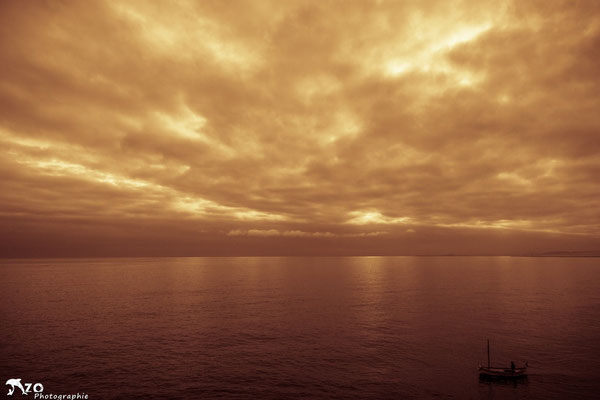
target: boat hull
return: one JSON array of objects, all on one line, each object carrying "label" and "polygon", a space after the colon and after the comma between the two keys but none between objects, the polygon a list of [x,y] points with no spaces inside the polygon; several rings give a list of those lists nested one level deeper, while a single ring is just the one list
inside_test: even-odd
[{"label": "boat hull", "polygon": [[517,368],[511,369],[513,368],[493,367],[484,367],[480,366],[478,368],[480,376],[485,377],[513,378],[521,378],[527,376],[527,367]]}]

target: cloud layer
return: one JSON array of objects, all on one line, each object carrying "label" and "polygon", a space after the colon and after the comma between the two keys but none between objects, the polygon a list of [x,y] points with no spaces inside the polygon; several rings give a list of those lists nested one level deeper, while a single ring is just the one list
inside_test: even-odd
[{"label": "cloud layer", "polygon": [[[141,2],[1,2],[0,7],[0,211],[3,255],[108,254],[150,253],[179,254],[285,254],[401,253],[478,252],[513,253],[543,250],[549,246],[573,249],[598,246],[600,233],[600,112],[600,6],[597,2],[535,1],[524,2],[470,1],[345,2],[265,1],[146,3]],[[456,240],[480,237],[478,246]]]}]

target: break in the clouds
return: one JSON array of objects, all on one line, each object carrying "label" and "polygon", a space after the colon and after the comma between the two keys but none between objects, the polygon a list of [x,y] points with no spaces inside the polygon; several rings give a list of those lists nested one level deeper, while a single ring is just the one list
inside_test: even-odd
[{"label": "break in the clouds", "polygon": [[597,246],[600,233],[600,3],[593,1],[372,1],[290,1],[66,2],[4,1],[0,4],[0,207],[2,250],[4,255],[83,254],[144,254],[310,254],[482,252],[509,253]]}]

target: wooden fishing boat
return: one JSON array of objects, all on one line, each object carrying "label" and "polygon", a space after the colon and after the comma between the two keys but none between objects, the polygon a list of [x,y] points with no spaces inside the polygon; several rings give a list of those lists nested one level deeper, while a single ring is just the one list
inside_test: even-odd
[{"label": "wooden fishing boat", "polygon": [[487,367],[479,365],[478,368],[480,376],[486,378],[504,378],[508,379],[517,378],[522,378],[527,376],[527,371],[528,365],[526,361],[523,367],[519,367],[519,368],[515,366],[514,362],[511,361],[511,367],[492,367],[490,363],[490,355],[489,340],[487,341],[488,363]]}]

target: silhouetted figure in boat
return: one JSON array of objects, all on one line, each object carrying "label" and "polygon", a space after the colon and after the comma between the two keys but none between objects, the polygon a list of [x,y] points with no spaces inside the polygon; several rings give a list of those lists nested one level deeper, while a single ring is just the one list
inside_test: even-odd
[{"label": "silhouetted figure in boat", "polygon": [[512,360],[511,363],[511,369],[514,373],[516,367],[515,366],[514,362]]}]

